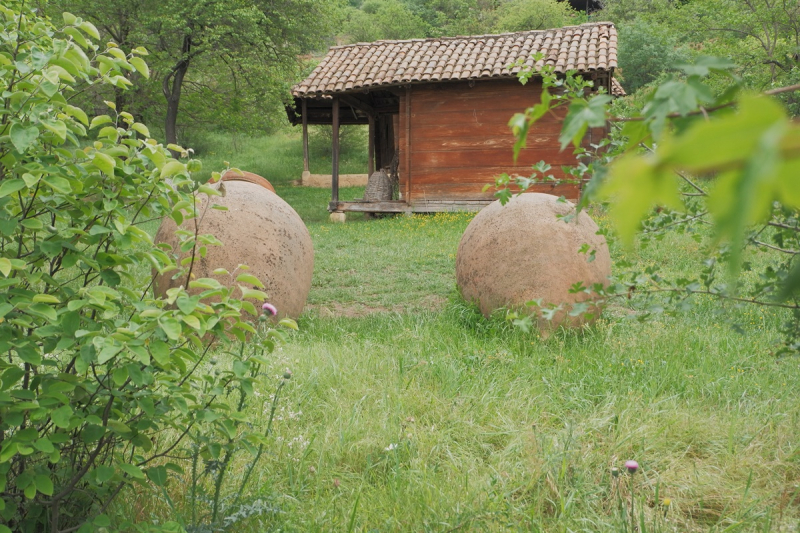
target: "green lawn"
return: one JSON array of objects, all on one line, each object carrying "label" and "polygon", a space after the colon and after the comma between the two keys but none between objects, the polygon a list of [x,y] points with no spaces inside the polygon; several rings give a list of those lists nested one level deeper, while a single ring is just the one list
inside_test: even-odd
[{"label": "green lawn", "polygon": [[[244,531],[630,531],[629,505],[633,491],[638,531],[796,531],[800,510],[800,411],[797,358],[778,359],[772,353],[781,323],[781,313],[702,300],[686,313],[639,323],[634,302],[615,303],[593,327],[540,338],[511,328],[501,319],[486,320],[456,295],[454,267],[458,240],[472,216],[463,214],[349,220],[344,226],[327,222],[328,191],[293,187],[282,177],[277,190],[306,219],[316,251],[313,287],[299,330],[279,352],[251,410],[254,423],[266,421],[263,405],[286,368],[294,374],[280,403],[272,446],[250,489],[279,510],[236,527]],[[686,236],[675,235],[644,251],[612,250],[612,256],[678,273],[696,265],[699,245]],[[629,458],[642,465],[636,475],[611,476]],[[297,142],[285,137],[287,154]],[[166,515],[141,509],[142,517]],[[745,333],[737,333],[729,323],[738,323]],[[593,211],[600,224],[606,224],[601,212]]]}]

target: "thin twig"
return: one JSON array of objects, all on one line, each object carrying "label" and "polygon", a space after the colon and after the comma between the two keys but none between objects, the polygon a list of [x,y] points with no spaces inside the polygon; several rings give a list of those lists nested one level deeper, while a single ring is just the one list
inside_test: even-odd
[{"label": "thin twig", "polygon": [[777,246],[754,239],[752,239],[752,242],[757,245],[761,246],[778,251],[784,253],[795,255],[800,253],[800,251],[782,248]]}]

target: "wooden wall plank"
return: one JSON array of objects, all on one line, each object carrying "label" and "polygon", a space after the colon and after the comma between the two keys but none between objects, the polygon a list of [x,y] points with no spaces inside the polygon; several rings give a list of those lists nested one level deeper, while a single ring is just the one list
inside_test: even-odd
[{"label": "wooden wall plank", "polygon": [[[506,149],[513,157],[513,146],[516,140],[512,135],[496,136],[474,136],[456,135],[451,137],[415,138],[414,153],[425,152],[482,150],[491,149]],[[558,134],[539,134],[534,132],[528,135],[526,150],[539,150],[544,148],[551,151],[553,146],[559,147]],[[571,158],[572,150],[569,146],[564,152],[567,158]]]},{"label": "wooden wall plank", "polygon": [[[442,124],[449,124],[456,125],[474,123],[482,125],[497,124],[507,125],[509,121],[515,113],[524,111],[525,107],[516,107],[506,110],[498,110],[487,102],[480,106],[467,107],[461,110],[434,112],[422,112],[412,113],[412,121],[415,127]],[[543,118],[543,122],[555,122],[561,120],[567,111],[559,109]]]},{"label": "wooden wall plank", "polygon": [[[415,140],[424,139],[450,139],[460,137],[479,137],[483,138],[498,137],[504,137],[513,138],[508,122],[513,115],[509,115],[505,121],[499,120],[493,123],[480,123],[473,121],[454,123],[427,124],[425,128],[416,128],[415,133]],[[559,134],[562,126],[561,121],[551,120],[545,120],[536,123],[531,130],[530,136],[542,134],[546,135]]]},{"label": "wooden wall plank", "polygon": [[[439,183],[445,184],[454,183],[469,183],[479,188],[488,183],[494,183],[496,177],[504,173],[514,176],[530,177],[533,173],[531,167],[517,168],[499,166],[497,167],[483,167],[471,169],[467,168],[424,169],[415,171],[414,178],[414,184],[425,185]],[[560,167],[554,167],[547,173],[557,179],[572,179],[563,172]]]},{"label": "wooden wall plank", "polygon": [[562,153],[558,147],[548,146],[544,147],[534,147],[521,151],[515,165],[512,150],[503,148],[495,149],[474,149],[466,153],[459,150],[429,151],[412,151],[414,172],[421,169],[454,168],[473,168],[491,166],[507,166],[513,169],[527,168],[543,160],[552,166],[570,164],[575,164],[575,158],[568,149]]},{"label": "wooden wall plank", "polygon": [[[415,185],[414,197],[416,201],[429,200],[470,200],[493,199],[493,190],[484,191],[468,184],[432,184],[430,185]],[[568,199],[577,199],[579,195],[579,189],[576,184],[568,183],[542,183],[531,186],[526,192],[536,192],[564,196]]]},{"label": "wooden wall plank", "polygon": [[405,192],[407,189],[407,179],[408,173],[406,168],[407,160],[405,152],[406,143],[405,139],[406,135],[406,122],[405,103],[405,92],[401,92],[399,99],[399,106],[400,112],[397,121],[398,127],[396,131],[397,135],[397,145],[399,153],[398,178],[398,190],[405,198]]},{"label": "wooden wall plank", "polygon": [[[549,173],[559,179],[566,178],[560,165],[574,165],[577,161],[570,147],[561,152],[558,140],[566,110],[561,109],[544,117],[530,132],[526,149],[521,152],[517,162],[513,161],[513,145],[515,140],[507,123],[512,115],[538,102],[541,86],[532,83],[524,87],[515,80],[499,82],[478,82],[472,87],[465,83],[415,86],[411,106],[410,126],[412,175],[411,182],[411,196],[414,201],[429,200],[491,200],[493,191],[482,192],[483,185],[494,182],[495,177],[505,172],[514,175],[531,176],[531,165],[543,160],[553,167]],[[564,183],[557,185],[546,182],[535,186],[531,190],[576,198],[579,190],[578,184]],[[401,111],[400,122],[401,135],[406,135],[406,119]],[[401,168],[401,182],[404,174],[403,162]],[[401,138],[401,147],[406,145]]]}]

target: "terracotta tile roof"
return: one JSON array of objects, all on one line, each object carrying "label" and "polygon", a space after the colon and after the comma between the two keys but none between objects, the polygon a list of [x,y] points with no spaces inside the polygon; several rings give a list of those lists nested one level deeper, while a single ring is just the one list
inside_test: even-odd
[{"label": "terracotta tile roof", "polygon": [[[508,69],[510,64],[520,60],[527,66],[539,69],[545,64],[552,65],[558,74],[574,69],[580,72],[611,71],[617,67],[617,32],[612,22],[598,22],[555,29],[480,36],[384,41],[332,47],[320,63],[306,79],[293,87],[292,92],[295,97],[331,94],[380,86],[400,85],[410,83],[513,77],[522,69],[519,65]],[[535,63],[531,56],[540,51],[545,57]]]},{"label": "terracotta tile roof", "polygon": [[611,94],[614,96],[626,96],[627,94],[623,87],[617,79],[612,77],[611,82]]}]

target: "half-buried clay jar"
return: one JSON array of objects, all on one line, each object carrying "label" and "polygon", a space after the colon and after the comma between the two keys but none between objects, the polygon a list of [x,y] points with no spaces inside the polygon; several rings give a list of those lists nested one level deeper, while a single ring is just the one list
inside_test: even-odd
[{"label": "half-buried clay jar", "polygon": [[237,181],[253,183],[266,188],[274,193],[276,192],[271,183],[265,178],[259,175],[245,171],[240,171],[228,170],[219,178],[224,182]]},{"label": "half-buried clay jar", "polygon": [[[255,276],[263,283],[270,302],[278,309],[278,316],[296,318],[301,314],[311,287],[314,257],[311,237],[304,223],[292,207],[261,183],[237,180],[224,180],[225,195],[212,197],[210,202],[204,195],[199,207],[200,218],[199,234],[211,234],[222,242],[222,246],[208,246],[205,257],[198,257],[192,271],[194,279],[206,277],[214,278],[224,285],[233,288],[242,283],[234,281],[238,275],[245,272]],[[169,244],[173,251],[178,250],[177,224],[167,216],[156,234],[156,242]],[[164,295],[168,289],[186,284],[185,277],[171,279],[175,272],[169,272],[156,278],[155,287],[157,294]],[[194,231],[195,219],[184,221],[182,228]],[[214,275],[213,271],[221,268],[227,270],[231,275]],[[214,204],[227,207],[226,211],[209,208]],[[244,271],[238,267],[243,264],[250,268]],[[243,312],[243,317],[254,318]],[[236,290],[234,296],[240,296]]]},{"label": "half-buried clay jar", "polygon": [[[601,309],[590,305],[590,315],[569,316],[573,304],[597,297],[586,292],[570,293],[570,287],[579,282],[590,288],[597,283],[607,285],[611,269],[609,250],[604,237],[597,234],[598,227],[585,211],[570,219],[558,218],[575,213],[575,206],[552,195],[536,193],[526,193],[513,198],[503,207],[498,200],[487,206],[477,214],[465,231],[458,248],[456,263],[457,286],[466,300],[477,303],[485,317],[500,308],[526,309],[539,315],[538,326],[545,330],[561,325],[574,327],[584,324],[588,318],[597,318]],[[533,300],[541,300],[543,308],[549,304],[563,306],[550,320],[545,320],[535,307],[527,308],[525,303]],[[594,253],[594,260],[589,261],[591,254],[579,252],[585,243]]]}]

